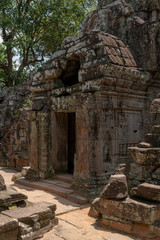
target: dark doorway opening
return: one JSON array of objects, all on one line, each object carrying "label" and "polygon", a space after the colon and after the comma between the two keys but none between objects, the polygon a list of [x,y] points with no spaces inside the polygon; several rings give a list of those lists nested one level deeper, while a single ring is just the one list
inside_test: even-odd
[{"label": "dark doorway opening", "polygon": [[68,173],[73,174],[74,170],[74,157],[76,150],[76,113],[74,112],[56,112],[53,118],[53,125],[52,142],[51,140],[52,148],[52,154],[51,156],[53,160],[53,167],[55,171],[56,175],[58,173]]},{"label": "dark doorway opening", "polygon": [[74,157],[75,151],[76,133],[75,118],[75,114],[74,112],[72,113],[68,113],[68,173],[73,173],[74,169]]}]

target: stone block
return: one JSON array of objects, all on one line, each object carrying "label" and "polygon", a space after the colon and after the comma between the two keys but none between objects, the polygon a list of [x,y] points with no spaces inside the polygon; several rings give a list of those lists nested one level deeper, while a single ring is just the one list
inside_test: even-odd
[{"label": "stone block", "polygon": [[17,229],[5,232],[1,233],[0,234],[0,240],[17,240],[18,238],[18,227]]},{"label": "stone block", "polygon": [[149,144],[150,142],[152,146],[153,144],[153,147],[159,147],[160,145],[160,134],[158,133],[159,134],[155,133],[150,133],[146,135],[146,140]]},{"label": "stone block", "polygon": [[[127,222],[119,221],[110,220],[103,218],[101,221],[101,223],[103,226],[110,227],[114,229],[118,229],[116,230],[121,231],[127,233],[131,233],[132,231],[132,226],[131,222]],[[109,240],[109,239],[106,238],[106,239]],[[119,240],[119,238],[116,239]]]},{"label": "stone block", "polygon": [[130,169],[130,165],[128,164],[119,164],[115,170],[115,174],[121,174],[128,175]]},{"label": "stone block", "polygon": [[0,173],[0,191],[7,189],[6,188],[5,182],[3,177]]},{"label": "stone block", "polygon": [[137,188],[132,188],[131,193],[133,195],[150,201],[155,201],[160,203],[160,186],[152,184],[146,183],[142,183],[144,184],[140,184]]},{"label": "stone block", "polygon": [[37,100],[33,103],[32,108],[32,110],[35,111],[41,111],[43,109],[44,105],[44,101],[42,100]]},{"label": "stone block", "polygon": [[23,235],[21,236],[28,234],[32,232],[32,227],[31,227],[28,225],[20,222],[19,225],[19,235]]},{"label": "stone block", "polygon": [[138,145],[139,148],[152,148],[153,147],[152,144],[144,142],[140,142]]},{"label": "stone block", "polygon": [[58,224],[58,220],[55,217],[56,204],[53,204],[45,202],[41,202],[29,207],[23,208],[19,208],[11,210],[3,211],[3,212],[0,216],[0,240],[4,240],[4,238],[1,238],[2,232],[4,236],[8,236],[6,232],[10,233],[11,231],[15,230],[17,231],[18,237],[14,238],[13,234],[13,238],[7,237],[5,238],[8,239],[15,240],[20,239],[18,240],[36,239],[42,237],[44,233],[48,231],[54,226]]},{"label": "stone block", "polygon": [[140,165],[144,165],[148,167],[148,166],[153,165],[155,166],[156,165],[158,166],[160,163],[160,148],[145,148],[133,147],[128,149],[131,151],[131,155],[132,155],[136,163]]},{"label": "stone block", "polygon": [[12,187],[8,187],[6,190],[2,191],[0,191],[0,206],[2,207],[6,207],[10,206],[14,203],[20,202],[26,200],[27,198],[27,196],[21,193],[20,193]]},{"label": "stone block", "polygon": [[154,224],[155,222],[160,220],[160,209],[159,205],[155,204],[149,204],[141,202],[128,198],[124,200],[120,200],[120,201],[116,200],[104,199],[100,198],[93,202],[90,209],[89,214],[90,216],[94,216],[96,217],[100,215],[104,215],[108,217],[108,218],[112,220],[116,218],[123,219],[131,221],[138,223],[142,223],[147,225]]},{"label": "stone block", "polygon": [[101,193],[100,196],[100,198],[107,199],[123,199],[127,197],[128,195],[128,189],[126,176],[124,174],[120,174],[118,175],[111,175],[110,179],[109,179],[108,183]]},{"label": "stone block", "polygon": [[[100,221],[103,226],[110,227],[119,231],[120,231],[131,234],[133,236],[134,235],[143,237],[143,239],[147,239],[158,240],[160,239],[160,228],[153,225],[148,225],[137,223],[136,223],[129,221],[125,221],[121,219],[112,220],[103,218],[102,217],[101,221]],[[117,240],[121,239],[118,236]],[[138,240],[140,238],[133,238]],[[113,233],[112,236],[114,236]],[[107,239],[107,237],[106,238],[103,239]],[[130,238],[133,239],[132,237]],[[124,236],[123,237],[124,239]],[[108,239],[109,240],[110,238]]]},{"label": "stone block", "polygon": [[[13,219],[8,216],[6,216],[2,214],[0,214],[0,237],[2,234],[3,233],[11,231],[18,230],[19,224],[17,220],[15,219]],[[8,237],[7,239],[9,239]]]},{"label": "stone block", "polygon": [[152,131],[150,132],[157,134],[159,134],[160,132],[160,125],[156,125],[152,127]]},{"label": "stone block", "polygon": [[23,212],[21,208],[14,209],[11,211],[7,210],[2,212],[4,214],[9,217],[14,218],[15,218],[19,221],[26,224],[32,225],[32,223],[40,220],[43,219],[52,217],[52,213],[51,209],[46,206],[46,207],[42,204],[37,204],[32,206],[24,208],[23,207]]},{"label": "stone block", "polygon": [[156,169],[152,174],[152,179],[156,180],[160,180],[160,168]]}]

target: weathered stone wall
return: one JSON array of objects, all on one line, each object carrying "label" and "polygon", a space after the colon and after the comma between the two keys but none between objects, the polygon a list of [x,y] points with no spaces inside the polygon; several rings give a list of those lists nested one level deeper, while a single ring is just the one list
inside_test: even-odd
[{"label": "weathered stone wall", "polygon": [[[67,37],[63,42],[60,50],[54,54],[48,63],[44,65],[42,71],[34,70],[28,78],[28,87],[23,87],[30,90],[32,94],[29,98],[29,103],[33,100],[32,111],[28,112],[21,110],[17,116],[4,127],[6,123],[2,124],[2,130],[7,129],[2,138],[2,144],[3,154],[8,153],[8,163],[12,166],[23,166],[30,158],[31,171],[27,173],[29,178],[45,178],[59,172],[69,172],[69,154],[72,159],[74,182],[75,187],[81,189],[97,189],[104,184],[117,165],[129,161],[128,154],[128,147],[134,146],[144,138],[150,127],[149,110],[151,102],[160,89],[159,58],[159,25],[157,12],[149,11],[147,18],[134,7],[134,2],[117,0],[118,1],[99,1],[99,7],[87,16],[82,27],[82,31],[75,36]],[[69,125],[69,116],[74,115],[75,130],[70,132]],[[68,135],[75,134],[75,146],[71,145]],[[28,94],[27,91],[19,100],[22,106]],[[11,109],[12,115],[18,105],[15,103]],[[143,12],[148,12],[137,4]],[[21,91],[13,95],[19,97]],[[5,105],[9,105],[9,100]],[[68,153],[71,148],[72,152]]]},{"label": "weathered stone wall", "polygon": [[159,65],[160,61],[159,56],[159,28],[160,30],[159,20],[160,16],[159,11],[159,2],[155,0],[156,1],[126,1],[119,0],[115,1],[99,1],[99,5],[103,6],[92,12],[88,14],[87,18],[84,22],[82,29],[95,29],[110,33],[122,39],[131,49],[136,61],[138,67],[143,69],[151,71],[156,70]]},{"label": "weathered stone wall", "polygon": [[133,161],[129,164],[122,164],[117,167],[115,175],[111,175],[110,179],[98,198],[92,203],[89,213],[90,216],[98,218],[101,224],[132,234],[139,235],[147,239],[153,239],[158,240],[160,236],[160,226],[159,222],[160,204],[160,163],[160,93],[151,104],[151,113],[156,116],[154,125],[151,132],[146,137],[146,142],[139,143],[137,147],[133,147],[129,148],[133,158]]},{"label": "weathered stone wall", "polygon": [[114,172],[115,168],[118,164],[128,161],[128,147],[135,146],[145,135],[149,127],[148,115],[150,102],[155,93],[159,89],[159,85],[154,83],[150,89],[151,75],[146,71],[140,71],[137,66],[132,54],[127,46],[118,38],[97,30],[95,31],[85,31],[73,37],[67,38],[63,42],[61,50],[55,54],[49,63],[44,68],[41,72],[35,72],[33,78],[31,89],[34,96],[34,103],[32,107],[33,112],[31,119],[31,134],[30,157],[31,161],[32,175],[45,178],[54,173],[63,172],[68,172],[68,148],[73,147],[69,145],[68,139],[68,135],[71,134],[68,129],[68,117],[70,113],[75,113],[75,122],[76,128],[75,133],[76,137],[75,141],[74,166],[73,172],[74,176],[74,184],[77,189],[97,189],[107,181],[108,176]]},{"label": "weathered stone wall", "polygon": [[29,141],[30,143],[29,136],[29,110],[32,104],[30,96],[30,92],[27,85],[24,81],[24,84],[11,88],[4,88],[0,90],[0,166],[7,166],[12,167],[20,171],[22,167],[29,164]]}]

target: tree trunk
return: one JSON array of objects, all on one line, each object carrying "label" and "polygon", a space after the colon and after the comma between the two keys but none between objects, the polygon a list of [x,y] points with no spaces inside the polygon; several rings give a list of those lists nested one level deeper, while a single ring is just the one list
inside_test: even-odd
[{"label": "tree trunk", "polygon": [[7,48],[7,53],[8,67],[8,72],[7,70],[8,74],[7,72],[8,78],[8,86],[11,87],[13,86],[13,80],[12,76],[13,68],[13,59],[12,48],[8,47]]},{"label": "tree trunk", "polygon": [[13,80],[11,76],[8,76],[8,84],[7,82],[8,87],[12,87],[13,85]]}]

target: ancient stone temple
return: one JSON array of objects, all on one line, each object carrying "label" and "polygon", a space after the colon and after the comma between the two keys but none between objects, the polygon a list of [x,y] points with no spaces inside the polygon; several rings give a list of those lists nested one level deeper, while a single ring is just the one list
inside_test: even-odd
[{"label": "ancient stone temple", "polygon": [[[81,30],[77,35],[68,37],[62,43],[61,50],[55,53],[49,62],[43,66],[42,71],[33,71],[27,80],[31,83],[28,88],[32,94],[33,105],[28,122],[28,133],[24,137],[22,143],[26,143],[27,154],[31,169],[28,173],[28,178],[46,178],[59,173],[73,173],[73,183],[75,188],[91,193],[100,188],[105,184],[109,176],[115,171],[115,167],[120,163],[125,163],[129,161],[128,154],[128,147],[132,147],[142,140],[150,127],[149,110],[151,102],[160,89],[159,77],[160,79],[159,68],[160,61],[159,48],[159,4],[155,1],[149,2],[116,0],[118,1],[100,1],[96,10],[87,15]],[[23,156],[19,151],[15,159],[15,164],[22,161]],[[11,147],[11,153],[14,149],[13,144],[17,143],[16,138]]]},{"label": "ancient stone temple", "polygon": [[98,218],[102,224],[125,232],[144,237],[146,239],[151,239],[156,240],[160,239],[160,174],[160,123],[159,119],[160,113],[160,95],[158,95],[151,105],[151,112],[155,117],[156,121],[152,128],[152,132],[146,135],[146,142],[139,143],[137,147],[131,147],[130,149],[133,159],[130,164],[120,165],[116,170],[116,174],[111,176],[106,186],[101,193],[99,198],[97,198],[92,204],[89,213],[90,216]]}]

